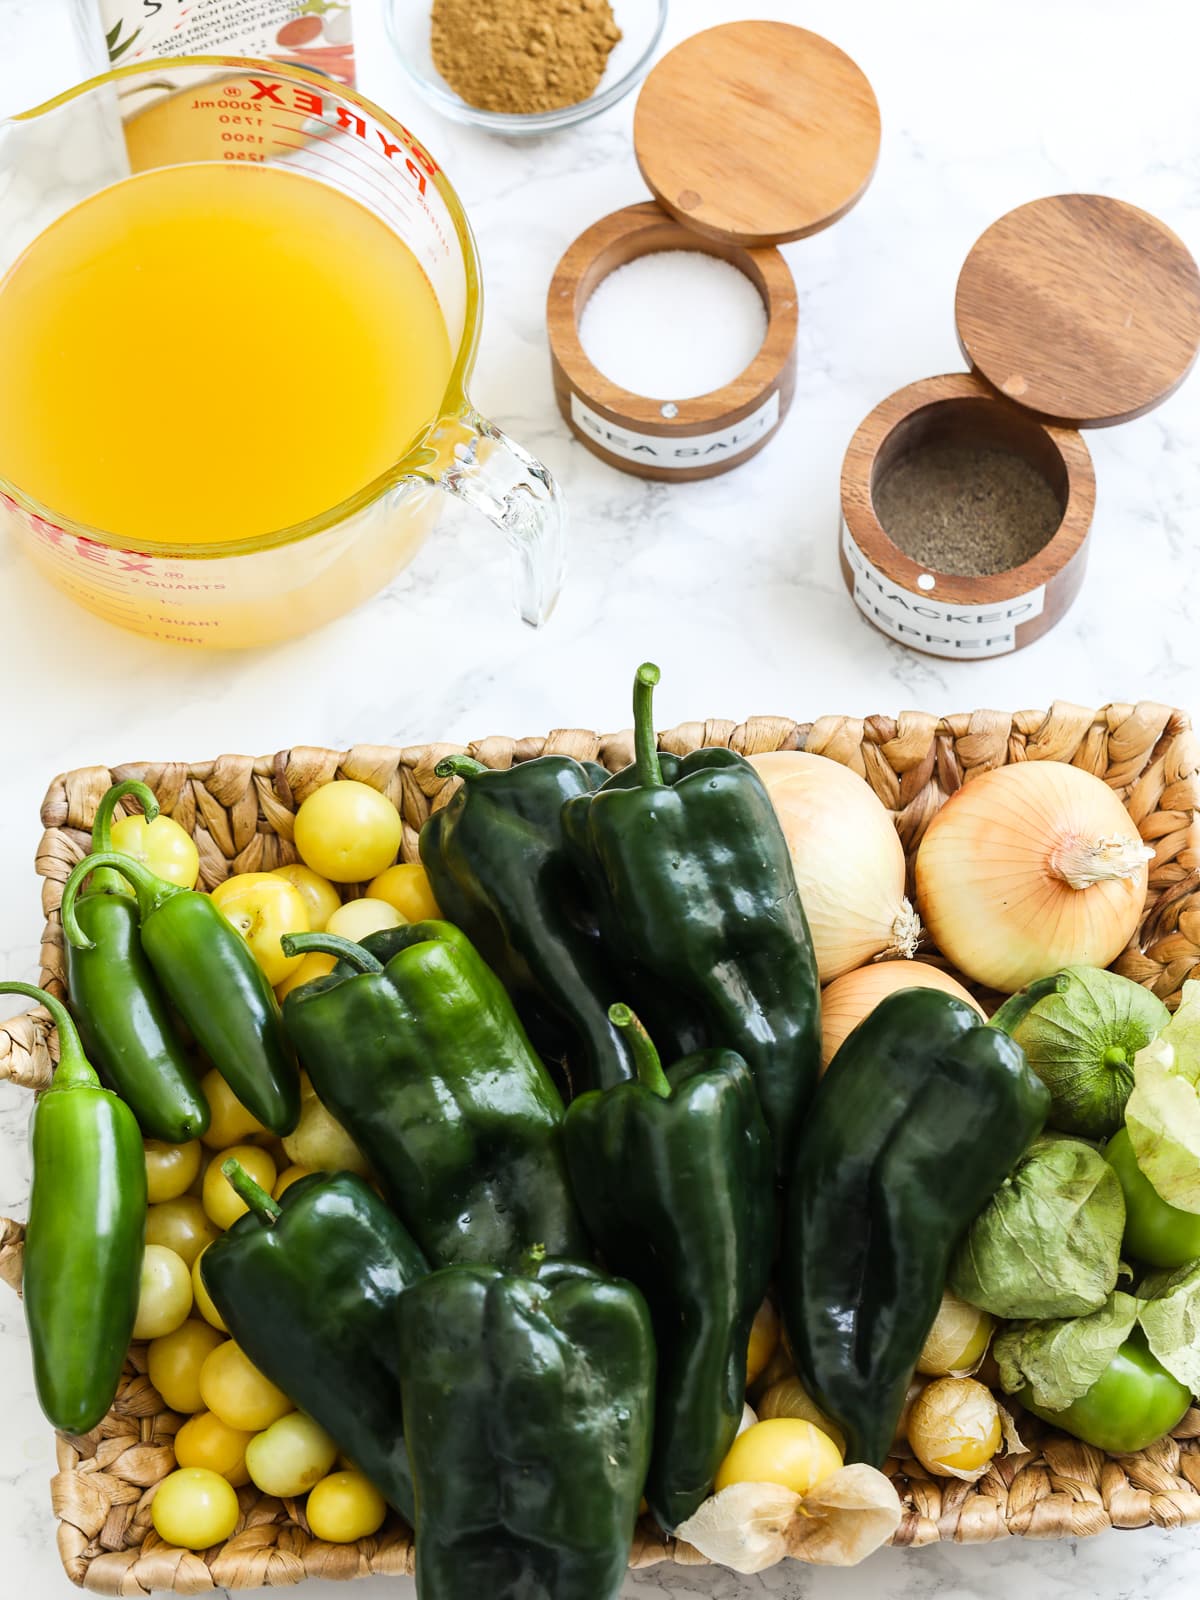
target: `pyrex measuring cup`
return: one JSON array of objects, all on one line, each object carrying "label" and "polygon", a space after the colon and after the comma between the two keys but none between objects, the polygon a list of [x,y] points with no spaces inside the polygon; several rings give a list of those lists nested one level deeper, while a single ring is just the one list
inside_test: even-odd
[{"label": "pyrex measuring cup", "polygon": [[[122,539],[120,528],[100,529],[73,523],[5,477],[0,439],[0,516],[48,579],[90,610],[126,628],[163,640],[222,647],[255,645],[302,633],[360,604],[410,561],[435,522],[443,490],[481,511],[503,532],[511,548],[516,607],[527,624],[540,625],[553,608],[563,574],[565,515],[560,493],[546,468],[472,408],[466,392],[479,338],[482,303],[477,251],[462,205],[434,159],[403,125],[360,96],[315,73],[230,57],[188,57],[116,69],[0,126],[0,275],[51,222],[87,196],[136,172],[188,162],[257,161],[292,168],[340,189],[373,211],[401,238],[423,267],[445,321],[455,359],[441,407],[385,474],[322,514],[265,535],[242,537],[232,524],[228,541],[202,545]],[[254,404],[254,368],[263,358],[248,329],[244,348],[227,352],[231,407]],[[169,351],[169,329],[115,329],[113,361],[135,360],[148,345]],[[104,439],[105,417],[97,411],[97,445],[125,450],[136,472],[136,441]],[[320,382],[320,351],[311,353],[311,379]],[[169,394],[148,392],[147,404],[169,404]]]}]

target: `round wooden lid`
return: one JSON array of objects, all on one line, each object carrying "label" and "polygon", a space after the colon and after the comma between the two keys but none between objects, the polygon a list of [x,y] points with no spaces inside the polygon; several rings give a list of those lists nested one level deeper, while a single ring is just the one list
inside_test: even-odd
[{"label": "round wooden lid", "polygon": [[847,55],[819,35],[786,23],[755,21],[718,26],[691,36],[665,56],[649,75],[638,98],[634,129],[635,150],[642,174],[660,204],[678,221],[709,238],[749,247],[775,245],[820,231],[845,214],[863,195],[875,168],[880,144],[880,112],[869,81]]},{"label": "round wooden lid", "polygon": [[957,283],[955,314],[960,344],[969,361],[1001,394],[1050,421],[1075,427],[1102,426],[1123,422],[1156,407],[1180,385],[1195,360],[1200,342],[1200,271],[1183,242],[1162,222],[1133,206],[1101,195],[1068,194],[1034,201],[1013,210],[988,228],[970,251]]}]

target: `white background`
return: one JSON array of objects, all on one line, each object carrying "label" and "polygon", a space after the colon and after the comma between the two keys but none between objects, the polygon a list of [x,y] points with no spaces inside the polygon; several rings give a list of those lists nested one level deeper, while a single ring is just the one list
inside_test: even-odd
[{"label": "white background", "polygon": [[[547,282],[562,249],[601,213],[646,197],[630,150],[631,101],[578,130],[526,145],[449,126],[417,101],[385,43],[378,0],[356,0],[362,88],[420,131],[463,195],[481,242],[489,310],[473,398],[561,476],[573,510],[572,575],[556,619],[537,637],[509,615],[504,551],[486,524],[454,514],[407,575],[363,610],[309,639],[266,652],[220,657],[170,653],[110,630],[55,596],[11,550],[0,549],[0,672],[5,738],[0,777],[0,971],[33,977],[41,918],[33,864],[41,796],[56,771],[91,763],[273,751],[295,742],[332,746],[542,732],[556,726],[623,727],[632,666],[650,656],[663,666],[659,724],[703,716],[1040,707],[1057,697],[1088,705],[1150,697],[1184,707],[1200,702],[1200,616],[1194,574],[1200,550],[1200,379],[1147,419],[1091,437],[1100,489],[1090,573],[1071,615],[1039,644],[1003,661],[953,665],[913,655],[873,631],[855,614],[837,574],[838,474],[845,443],[862,416],[888,392],[918,377],[962,368],[951,319],[955,279],[966,250],[992,219],[1032,197],[1075,188],[1122,196],[1160,215],[1200,254],[1200,127],[1195,74],[1200,29],[1191,0],[992,0],[807,0],[676,0],[669,40],[715,22],[757,15],[799,21],[848,49],[876,85],[884,119],[883,151],[873,189],[836,229],[787,249],[800,293],[800,383],[784,431],[756,461],[722,479],[680,487],[645,483],[601,465],[570,438],[553,404],[542,313]],[[1079,1546],[1028,1544],[881,1554],[855,1573],[814,1573],[790,1564],[755,1580],[658,1567],[629,1585],[629,1595],[963,1599],[976,1596],[1190,1596],[1200,1572],[1200,1539],[1188,1533],[1111,1535]],[[4,1593],[48,1600],[70,1592],[55,1557],[47,1480],[54,1467],[50,1432],[36,1411],[19,1303],[0,1287],[0,1528]],[[19,110],[81,75],[63,0],[0,0],[0,113]],[[23,1217],[27,1198],[26,1095],[0,1092],[0,1211]],[[148,394],[169,398],[169,361],[148,365]],[[408,1586],[375,1579],[355,1594],[409,1600]],[[309,1585],[305,1600],[333,1600],[333,1585]],[[253,353],[233,349],[223,354],[234,373]]]}]

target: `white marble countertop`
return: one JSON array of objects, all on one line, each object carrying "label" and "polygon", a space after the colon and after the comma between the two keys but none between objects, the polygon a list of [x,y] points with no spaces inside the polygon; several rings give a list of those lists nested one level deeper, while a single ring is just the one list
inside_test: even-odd
[{"label": "white marble countertop", "polygon": [[[1089,574],[1075,609],[1048,637],[1017,655],[984,663],[940,663],[888,642],[856,616],[837,573],[838,469],[849,434],[880,397],[917,377],[962,368],[951,321],[954,284],[964,253],[989,221],[1027,199],[1072,188],[1122,196],[1162,216],[1200,255],[1200,142],[1193,75],[1198,26],[1180,0],[1017,0],[998,8],[943,0],[807,0],[677,0],[668,38],[743,15],[797,19],[845,47],[875,83],[885,130],[877,178],[863,203],[832,231],[787,249],[800,291],[800,381],[783,433],[758,459],[720,480],[666,488],[606,468],[569,437],[553,402],[543,323],[545,285],[565,244],[603,212],[645,197],[630,147],[631,101],[577,130],[531,144],[495,139],[447,124],[416,100],[384,39],[379,0],[356,0],[362,87],[419,130],[462,193],[481,243],[489,306],[474,400],[554,469],[569,495],[573,524],[570,584],[552,625],[534,636],[509,614],[504,554],[486,525],[454,514],[407,574],[365,608],[306,641],[231,657],[168,652],[98,623],[46,588],[12,549],[0,548],[6,761],[0,768],[0,971],[32,978],[41,926],[33,859],[41,796],[56,771],[95,762],[271,751],[294,742],[332,745],[542,732],[554,726],[623,727],[632,665],[650,655],[663,666],[659,721],[718,715],[1040,707],[1057,697],[1096,707],[1110,699],[1200,704],[1200,610],[1194,576],[1200,553],[1200,378],[1148,418],[1091,437],[1100,492]],[[1028,1543],[881,1553],[855,1573],[823,1573],[788,1564],[758,1578],[658,1567],[629,1584],[629,1596],[843,1600],[1036,1596],[1190,1597],[1200,1565],[1200,1534],[1116,1533],[1077,1546]],[[47,1600],[70,1592],[55,1553],[47,1480],[53,1469],[52,1437],[36,1408],[20,1306],[0,1288],[0,1535],[5,1593]],[[82,75],[67,0],[0,0],[0,115],[24,108]],[[0,1092],[0,1212],[24,1216],[27,1198],[26,1095]],[[354,1591],[363,1598],[412,1595],[406,1583],[369,1580]],[[333,1600],[333,1584],[311,1584],[305,1600]]]}]

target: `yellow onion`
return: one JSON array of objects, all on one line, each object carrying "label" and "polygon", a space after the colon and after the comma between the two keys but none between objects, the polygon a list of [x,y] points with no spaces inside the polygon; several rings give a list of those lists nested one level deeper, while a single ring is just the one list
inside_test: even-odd
[{"label": "yellow onion", "polygon": [[790,1377],[775,1384],[762,1395],[757,1408],[758,1421],[779,1418],[792,1418],[811,1422],[831,1439],[844,1457],[846,1447],[845,1435],[835,1422],[819,1409],[798,1378]]},{"label": "yellow onion", "polygon": [[1000,1412],[992,1392],[974,1379],[945,1377],[928,1384],[913,1404],[907,1423],[907,1439],[915,1456],[928,1473],[974,1481],[982,1475],[1003,1441]]},{"label": "yellow onion", "polygon": [[916,887],[921,914],[940,951],[969,978],[1008,994],[1060,968],[1084,965],[1105,968],[1119,955],[1136,929],[1144,902],[1152,850],[1142,843],[1135,824],[1113,791],[1096,776],[1063,763],[1048,760],[1007,765],[971,779],[932,820],[916,858]]},{"label": "yellow onion", "polygon": [[928,964],[913,960],[893,960],[874,963],[845,974],[825,987],[821,999],[822,1047],[822,1070],[828,1065],[847,1036],[887,996],[899,990],[911,988],[932,988],[948,993],[974,1007],[985,1021],[986,1014],[964,987],[945,972]]},{"label": "yellow onion", "polygon": [[968,1376],[977,1371],[986,1355],[995,1323],[991,1316],[946,1290],[934,1322],[927,1336],[917,1363],[916,1372],[931,1376]]},{"label": "yellow onion", "polygon": [[863,778],[834,760],[802,752],[792,751],[758,755],[750,758],[768,790],[789,846],[798,887],[810,928],[821,981],[825,983],[880,956],[912,956],[920,933],[920,922],[905,895],[905,858],[891,815]]}]

